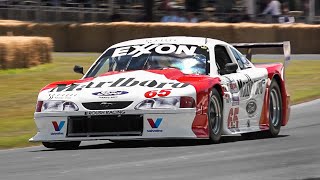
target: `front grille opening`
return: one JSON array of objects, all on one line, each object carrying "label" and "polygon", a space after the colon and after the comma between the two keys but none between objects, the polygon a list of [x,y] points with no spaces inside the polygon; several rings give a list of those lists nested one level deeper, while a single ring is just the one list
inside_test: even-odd
[{"label": "front grille opening", "polygon": [[143,115],[109,115],[107,116],[74,116],[68,117],[67,137],[89,137],[110,136],[141,136],[143,129]]},{"label": "front grille opening", "polygon": [[86,109],[91,110],[98,110],[115,109],[123,109],[127,107],[133,103],[133,101],[108,101],[104,102],[96,102],[82,103],[82,104]]}]

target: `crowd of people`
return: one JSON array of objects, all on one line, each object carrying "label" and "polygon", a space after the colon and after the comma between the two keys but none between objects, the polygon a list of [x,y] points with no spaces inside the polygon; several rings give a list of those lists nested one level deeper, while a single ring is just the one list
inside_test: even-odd
[{"label": "crowd of people", "polygon": [[[222,8],[217,4],[212,3],[216,7],[212,6],[215,10],[215,13],[211,13],[216,17],[209,17],[199,13],[199,4],[192,4],[192,2],[186,3],[185,7],[178,6],[168,0],[164,0],[161,8],[166,10],[167,14],[161,18],[161,22],[189,22],[194,23],[202,21],[216,21],[220,18],[221,21],[233,23],[240,22],[245,22],[252,21],[252,17],[246,12],[246,8],[242,7],[237,9],[232,6],[235,4],[230,3],[229,6],[223,6]],[[282,3],[278,0],[265,0],[260,13],[256,15],[262,19],[264,19],[268,23],[295,23],[295,17],[290,15],[289,12],[290,10],[288,2],[284,2]],[[308,5],[304,3],[305,10],[307,10]],[[210,13],[209,11],[205,13]],[[224,3],[228,4],[227,2]]]},{"label": "crowd of people", "polygon": [[[30,0],[26,1],[22,0],[2,0],[2,2],[6,2],[11,5],[30,3],[41,3],[42,6],[67,6],[86,8],[104,8],[108,6],[110,2],[115,3],[112,14],[109,18],[110,21],[117,21],[128,20],[127,17],[122,15],[120,10],[124,8],[131,9],[130,5],[140,3],[139,8],[145,12],[141,17],[137,18],[136,21],[148,21],[175,22],[186,22],[195,23],[203,21],[209,21],[228,22],[232,23],[248,21],[256,21],[252,18],[258,17],[268,23],[292,23],[296,21],[295,17],[290,15],[290,11],[289,0],[256,0],[257,8],[255,14],[248,14],[247,9],[245,6],[245,0],[112,0],[114,1],[106,0]],[[301,0],[303,7],[301,8],[304,16],[306,16],[308,9],[308,4],[309,0]]]}]

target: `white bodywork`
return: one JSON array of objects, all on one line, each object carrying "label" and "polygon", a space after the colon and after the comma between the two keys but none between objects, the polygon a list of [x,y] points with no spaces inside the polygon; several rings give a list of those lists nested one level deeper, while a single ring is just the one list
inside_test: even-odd
[{"label": "white bodywork", "polygon": [[[56,89],[48,89],[41,92],[38,97],[38,101],[55,100],[65,100],[74,102],[79,107],[79,111],[69,112],[35,112],[35,121],[38,128],[38,133],[29,141],[78,141],[102,139],[139,139],[162,138],[197,138],[191,127],[196,115],[196,108],[188,108],[141,110],[136,110],[135,106],[142,101],[146,99],[144,95],[147,91],[161,89],[171,89],[171,96],[186,96],[193,97],[196,101],[196,89],[191,84],[183,87],[183,83],[166,78],[164,75],[139,70],[137,71],[125,72],[117,74],[97,77],[90,81],[79,84],[77,88],[71,91],[63,90],[57,93]],[[115,45],[109,48],[114,48],[127,46],[149,44],[169,44],[207,46],[210,52],[210,77],[220,77],[222,87],[226,90],[223,99],[224,106],[223,115],[223,134],[234,134],[253,131],[259,131],[259,121],[264,99],[266,87],[268,82],[267,70],[263,68],[257,68],[253,67],[245,70],[238,69],[237,73],[220,76],[215,62],[214,47],[217,45],[225,46],[233,62],[237,62],[231,52],[230,45],[222,41],[204,38],[188,37],[168,37],[166,38],[155,38],[135,40],[123,42]],[[141,136],[110,136],[88,137],[66,137],[68,124],[68,116],[86,116],[99,114],[98,110],[94,111],[88,110],[81,105],[85,102],[94,102],[103,100],[112,101],[133,101],[132,105],[120,110],[99,110],[102,114],[123,115],[137,114],[143,116],[143,131]],[[135,85],[120,86],[125,80],[113,87],[109,87],[114,83],[121,78],[134,78],[130,83],[137,80],[139,83]],[[92,94],[105,91],[105,93],[119,91],[128,93],[118,95],[101,97]],[[158,118],[162,119],[156,128],[152,128],[147,119],[152,119],[155,123]],[[256,109],[249,113],[247,109],[249,103],[256,105]],[[90,87],[95,87],[98,83],[105,82],[98,88],[83,88],[92,82],[94,84]],[[153,80],[157,81],[157,85],[148,88],[147,84]],[[239,81],[241,86],[247,86],[244,92],[239,90]],[[58,132],[53,125],[53,121],[59,126]],[[160,83],[166,83],[160,88],[156,88]],[[172,88],[173,84],[177,84],[177,88]],[[150,81],[147,83],[140,84],[145,81]],[[236,101],[238,96],[239,102]]]}]

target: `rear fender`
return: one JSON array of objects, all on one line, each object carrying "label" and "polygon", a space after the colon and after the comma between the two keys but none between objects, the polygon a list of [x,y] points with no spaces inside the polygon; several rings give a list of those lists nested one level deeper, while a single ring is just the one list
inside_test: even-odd
[{"label": "rear fender", "polygon": [[282,126],[285,126],[288,122],[290,114],[290,96],[287,90],[284,78],[284,67],[281,63],[277,64],[259,65],[259,67],[265,67],[268,71],[268,80],[266,92],[264,100],[264,103],[260,120],[260,129],[264,130],[265,129],[269,129],[269,119],[268,121],[269,113],[269,108],[268,110],[270,92],[269,88],[272,80],[276,80],[280,88],[282,97]]}]

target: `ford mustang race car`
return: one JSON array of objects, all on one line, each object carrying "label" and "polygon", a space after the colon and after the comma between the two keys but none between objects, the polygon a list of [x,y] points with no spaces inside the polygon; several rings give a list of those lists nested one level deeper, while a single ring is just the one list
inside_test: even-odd
[{"label": "ford mustang race car", "polygon": [[[37,102],[34,117],[38,130],[37,134],[29,140],[33,142],[42,142],[45,147],[58,149],[71,148],[77,148],[81,141],[96,140],[109,140],[115,142],[130,140],[159,139],[208,139],[213,143],[218,143],[223,135],[229,135],[240,134],[245,137],[250,137],[262,134],[271,137],[278,136],[281,127],[287,124],[290,111],[290,97],[287,92],[285,81],[285,67],[290,57],[290,42],[274,43],[261,43],[229,44],[220,40],[198,37],[182,37],[178,36],[140,39],[121,42],[110,47],[97,59],[85,74],[81,66],[75,66],[73,71],[83,74],[82,79],[54,82],[41,89]],[[261,64],[255,65],[250,61],[251,49],[256,48],[267,48],[269,47],[283,47],[285,58],[284,63]],[[248,50],[246,57],[240,53],[239,48],[244,48]]]}]

